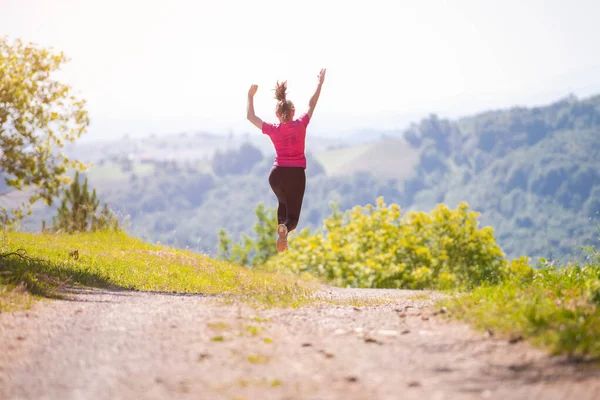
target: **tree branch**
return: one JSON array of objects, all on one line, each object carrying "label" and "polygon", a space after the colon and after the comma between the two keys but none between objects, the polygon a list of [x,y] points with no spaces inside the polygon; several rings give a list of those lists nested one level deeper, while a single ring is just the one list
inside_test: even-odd
[{"label": "tree branch", "polygon": [[7,257],[16,256],[24,260],[33,261],[33,259],[27,255],[26,250],[22,249],[18,249],[17,251],[8,253],[0,253],[0,259],[9,258]]}]

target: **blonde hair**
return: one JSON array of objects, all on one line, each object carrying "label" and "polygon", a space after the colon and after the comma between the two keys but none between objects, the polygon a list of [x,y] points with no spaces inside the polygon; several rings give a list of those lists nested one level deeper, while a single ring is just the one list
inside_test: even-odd
[{"label": "blonde hair", "polygon": [[276,107],[276,115],[284,122],[289,122],[295,109],[294,105],[291,101],[286,99],[287,81],[282,82],[277,82],[275,89],[275,99],[278,100]]}]

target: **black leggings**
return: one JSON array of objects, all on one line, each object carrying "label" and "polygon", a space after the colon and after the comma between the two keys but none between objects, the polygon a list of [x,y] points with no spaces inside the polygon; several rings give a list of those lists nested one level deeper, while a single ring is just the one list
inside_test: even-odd
[{"label": "black leggings", "polygon": [[285,224],[289,233],[297,227],[300,215],[306,183],[305,169],[301,167],[287,167],[273,166],[269,175],[269,183],[279,202],[277,215],[279,224]]}]

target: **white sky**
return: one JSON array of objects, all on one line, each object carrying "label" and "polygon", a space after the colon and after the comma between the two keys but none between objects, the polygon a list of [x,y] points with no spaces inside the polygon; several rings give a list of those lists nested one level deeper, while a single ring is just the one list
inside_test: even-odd
[{"label": "white sky", "polygon": [[71,59],[59,75],[86,98],[93,123],[89,133],[94,137],[137,130],[173,132],[182,129],[251,131],[255,130],[245,118],[246,93],[251,82],[260,85],[256,100],[257,115],[274,121],[272,89],[277,79],[288,79],[289,95],[299,112],[305,109],[321,66],[329,70],[314,120],[318,129],[325,131],[402,126],[416,115],[433,112],[448,116],[474,113],[492,107],[546,103],[572,92],[582,97],[600,92],[600,0],[521,0],[389,1],[367,0],[355,1],[209,0],[0,0],[0,34],[63,50]]}]

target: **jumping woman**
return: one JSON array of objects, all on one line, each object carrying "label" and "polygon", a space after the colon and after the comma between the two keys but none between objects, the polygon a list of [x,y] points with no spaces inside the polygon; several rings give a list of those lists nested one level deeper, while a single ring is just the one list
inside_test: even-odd
[{"label": "jumping woman", "polygon": [[276,107],[275,114],[280,122],[275,124],[261,121],[255,114],[253,100],[258,89],[258,85],[252,85],[248,91],[247,114],[247,119],[271,139],[277,154],[269,175],[269,183],[278,200],[278,220],[276,248],[280,253],[287,249],[287,235],[297,227],[300,215],[305,190],[306,180],[305,171],[306,167],[305,146],[306,128],[310,121],[319,98],[327,69],[322,69],[318,76],[318,84],[316,90],[310,100],[308,110],[298,118],[294,120],[295,110],[294,104],[286,98],[287,82],[277,83],[275,90]]}]

